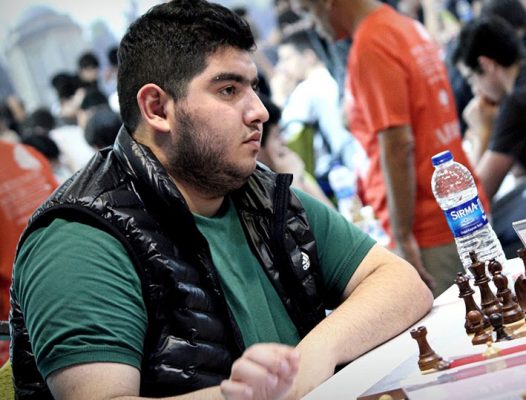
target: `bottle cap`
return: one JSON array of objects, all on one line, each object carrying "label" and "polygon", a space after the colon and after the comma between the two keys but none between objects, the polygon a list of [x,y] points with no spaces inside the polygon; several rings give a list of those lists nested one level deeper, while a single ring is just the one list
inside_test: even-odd
[{"label": "bottle cap", "polygon": [[432,162],[433,166],[437,166],[442,164],[453,159],[453,157],[450,151],[448,150],[445,151],[437,154],[432,157]]}]

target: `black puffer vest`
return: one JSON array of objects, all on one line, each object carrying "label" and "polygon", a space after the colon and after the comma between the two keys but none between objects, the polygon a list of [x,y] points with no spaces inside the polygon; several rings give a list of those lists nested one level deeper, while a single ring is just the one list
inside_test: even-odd
[{"label": "black puffer vest", "polygon": [[[87,166],[66,183],[35,213],[22,237],[19,247],[31,232],[58,217],[92,225],[113,235],[125,246],[140,278],[148,317],[141,376],[141,395],[157,397],[181,394],[218,384],[229,375],[232,363],[245,349],[239,330],[226,305],[206,240],[199,232],[186,202],[158,161],[147,148],[134,141],[123,127],[112,150],[106,149],[96,155]],[[332,305],[322,291],[316,246],[304,210],[296,196],[289,191],[290,175],[280,175],[258,168],[246,184],[232,195],[249,245],[260,262],[302,336],[309,332],[324,316],[324,309]],[[12,365],[16,392],[19,399],[42,399],[51,398],[48,388],[37,370],[22,312],[16,294],[11,291]]]}]

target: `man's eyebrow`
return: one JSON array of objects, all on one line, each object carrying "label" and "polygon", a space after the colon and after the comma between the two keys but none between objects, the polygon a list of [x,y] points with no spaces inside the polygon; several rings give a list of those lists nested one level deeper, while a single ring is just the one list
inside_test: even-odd
[{"label": "man's eyebrow", "polygon": [[259,80],[257,77],[251,80],[248,79],[242,75],[234,73],[222,73],[211,79],[212,84],[213,83],[219,82],[232,81],[237,82],[244,85],[249,85],[254,87],[258,85],[259,84]]}]

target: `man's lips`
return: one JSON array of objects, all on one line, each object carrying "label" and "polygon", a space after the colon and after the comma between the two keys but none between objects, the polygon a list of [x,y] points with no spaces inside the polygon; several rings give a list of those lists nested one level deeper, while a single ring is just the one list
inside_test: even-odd
[{"label": "man's lips", "polygon": [[261,132],[259,131],[255,131],[243,142],[245,143],[256,142],[260,143],[262,136]]}]

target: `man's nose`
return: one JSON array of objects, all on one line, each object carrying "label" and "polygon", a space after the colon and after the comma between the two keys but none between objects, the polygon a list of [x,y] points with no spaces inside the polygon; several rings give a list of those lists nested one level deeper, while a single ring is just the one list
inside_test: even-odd
[{"label": "man's nose", "polygon": [[269,118],[269,114],[267,110],[258,96],[255,91],[250,94],[250,98],[249,105],[248,109],[246,113],[246,123],[248,124],[261,123],[265,123]]}]

